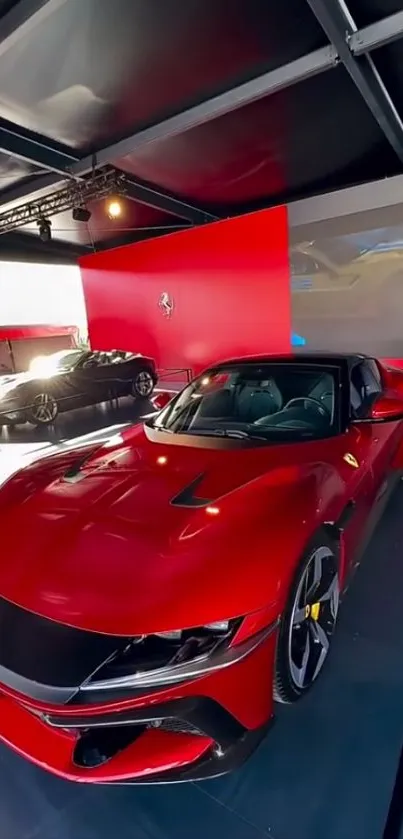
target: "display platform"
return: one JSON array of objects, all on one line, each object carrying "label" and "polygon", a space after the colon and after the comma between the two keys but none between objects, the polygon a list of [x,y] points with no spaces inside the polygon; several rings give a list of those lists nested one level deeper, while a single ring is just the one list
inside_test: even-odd
[{"label": "display platform", "polygon": [[[403,486],[399,486],[369,547],[341,611],[338,631],[330,661],[319,683],[300,705],[279,708],[276,723],[252,759],[234,774],[203,783],[152,787],[92,787],[64,782],[23,761],[20,757],[0,745],[0,835],[6,839],[109,839],[118,830],[120,839],[204,839],[209,835],[217,839],[268,839],[382,839],[403,741],[403,634],[401,630],[401,594],[403,587],[403,526],[402,522]],[[398,838],[396,821],[386,839]]]}]

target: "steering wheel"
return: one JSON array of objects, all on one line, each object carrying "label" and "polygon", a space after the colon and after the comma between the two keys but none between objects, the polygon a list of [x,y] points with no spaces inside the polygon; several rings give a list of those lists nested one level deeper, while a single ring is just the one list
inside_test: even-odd
[{"label": "steering wheel", "polygon": [[311,404],[317,409],[321,416],[328,418],[329,416],[329,412],[325,406],[318,400],[309,396],[304,397],[299,397],[291,399],[284,407],[283,410],[286,410],[292,406],[302,403],[305,409],[307,403]]}]

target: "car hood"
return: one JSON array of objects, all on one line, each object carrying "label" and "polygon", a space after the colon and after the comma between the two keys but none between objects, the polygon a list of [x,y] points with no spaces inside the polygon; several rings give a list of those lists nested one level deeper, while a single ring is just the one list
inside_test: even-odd
[{"label": "car hood", "polygon": [[[298,490],[302,499],[307,496],[300,482],[312,483],[313,467],[307,463],[295,466],[295,445],[221,450],[151,442],[142,429],[131,430],[114,444],[102,447],[79,469],[68,470],[67,477],[55,474],[58,460],[53,456],[51,469],[45,462],[15,477],[0,493],[0,529],[2,536],[0,563],[0,595],[24,608],[51,619],[89,630],[126,635],[160,631],[215,621],[258,608],[268,600],[269,592],[256,581],[246,589],[243,584],[248,563],[265,561],[264,574],[268,575],[269,544],[262,550],[262,528],[274,529]],[[200,508],[171,503],[196,481],[193,495],[212,503]],[[61,458],[59,471],[65,472],[65,462]]]},{"label": "car hood", "polygon": [[18,385],[26,383],[33,380],[34,376],[30,372],[21,373],[10,375],[5,375],[0,377],[0,398],[5,395],[10,391],[14,390]]}]

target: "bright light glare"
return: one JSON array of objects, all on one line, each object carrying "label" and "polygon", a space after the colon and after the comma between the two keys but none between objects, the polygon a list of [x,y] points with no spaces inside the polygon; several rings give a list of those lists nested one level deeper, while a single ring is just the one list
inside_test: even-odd
[{"label": "bright light glare", "polygon": [[167,457],[165,456],[159,456],[157,459],[157,464],[161,465],[165,465],[167,462]]},{"label": "bright light glare", "polygon": [[217,507],[213,506],[209,506],[207,507],[206,508],[206,513],[213,516],[219,515],[220,511],[221,510]]},{"label": "bright light glare", "polygon": [[31,373],[42,378],[51,377],[55,372],[56,367],[54,361],[50,358],[52,357],[40,356],[35,358],[31,361],[29,369]]},{"label": "bright light glare", "polygon": [[201,381],[201,385],[204,386],[208,386],[208,385],[210,382],[210,378],[208,377],[204,377]]},{"label": "bright light glare", "polygon": [[110,448],[124,443],[124,440],[121,434],[117,433],[104,443],[104,448]]},{"label": "bright light glare", "polygon": [[108,203],[107,210],[108,214],[111,219],[116,219],[120,217],[122,212],[122,206],[120,201],[116,200],[113,200]]}]

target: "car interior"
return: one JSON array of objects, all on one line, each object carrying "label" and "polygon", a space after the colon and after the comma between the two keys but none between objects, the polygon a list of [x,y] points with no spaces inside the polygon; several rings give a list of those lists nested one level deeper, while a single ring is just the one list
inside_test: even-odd
[{"label": "car interior", "polygon": [[[239,371],[228,373],[225,383],[221,372],[217,383],[214,376],[210,378],[207,386],[196,395],[196,409],[190,410],[187,420],[187,430],[194,432],[222,423],[228,428],[255,425],[264,428],[284,427],[298,429],[309,429],[320,433],[333,426],[335,411],[335,381],[333,373],[302,370],[279,369],[273,375],[262,377],[245,374]],[[202,397],[197,405],[197,397]]]}]

